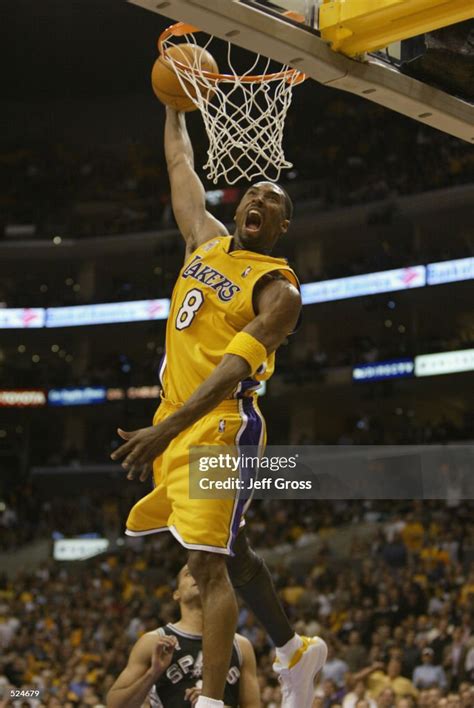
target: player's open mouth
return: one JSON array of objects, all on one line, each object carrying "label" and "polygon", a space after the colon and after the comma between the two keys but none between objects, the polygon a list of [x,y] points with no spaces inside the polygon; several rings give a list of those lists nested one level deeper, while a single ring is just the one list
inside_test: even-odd
[{"label": "player's open mouth", "polygon": [[262,225],[262,215],[256,208],[252,208],[248,211],[245,223],[245,227],[247,232],[254,235],[258,233]]}]

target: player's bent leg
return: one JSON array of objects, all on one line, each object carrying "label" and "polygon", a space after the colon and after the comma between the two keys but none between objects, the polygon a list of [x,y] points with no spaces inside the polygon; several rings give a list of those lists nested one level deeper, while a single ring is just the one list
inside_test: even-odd
[{"label": "player's bent leg", "polygon": [[293,638],[295,633],[288,620],[278,596],[268,569],[265,563],[250,546],[246,535],[245,528],[241,528],[233,546],[234,556],[227,559],[229,576],[233,585],[247,605],[254,613],[267,632],[276,647],[281,647]]},{"label": "player's bent leg", "polygon": [[244,527],[239,533],[233,547],[235,556],[227,559],[230,578],[234,586],[261,623],[276,646],[276,658],[273,668],[279,675],[282,691],[282,708],[311,708],[314,694],[314,681],[324,665],[327,655],[327,646],[320,637],[302,637],[294,633],[283,609],[266,564],[249,546]]},{"label": "player's bent leg", "polygon": [[211,552],[199,551],[190,551],[188,558],[188,566],[199,587],[203,612],[203,680],[202,695],[210,699],[223,700],[226,679],[230,664],[234,635],[236,630],[238,610],[234,591],[228,576],[225,556]]}]

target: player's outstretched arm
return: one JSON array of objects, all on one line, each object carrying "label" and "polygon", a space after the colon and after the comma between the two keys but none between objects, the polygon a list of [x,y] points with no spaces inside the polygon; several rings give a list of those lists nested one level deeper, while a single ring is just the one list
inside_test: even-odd
[{"label": "player's outstretched arm", "polygon": [[171,189],[172,206],[176,221],[186,243],[186,256],[207,240],[220,235],[229,235],[225,226],[207,211],[205,203],[205,190],[194,168],[194,157],[192,145],[186,127],[185,114],[176,111],[170,107],[166,107],[165,139],[165,152]]},{"label": "player's outstretched arm", "polygon": [[137,642],[133,648],[127,665],[108,692],[106,702],[107,708],[141,708],[150,691],[158,679],[171,663],[173,652],[176,645],[176,637],[160,636],[145,634]]},{"label": "player's outstretched arm", "polygon": [[255,654],[252,645],[246,637],[240,635],[236,635],[239,646],[242,656],[242,660],[239,691],[239,704],[240,708],[260,708],[261,704],[260,697],[260,691],[257,676],[257,670]]},{"label": "player's outstretched arm", "polygon": [[[113,460],[124,458],[122,465],[127,472],[128,479],[140,478],[143,482],[151,470],[151,463],[165,451],[173,438],[215,408],[220,402],[229,397],[240,381],[246,378],[253,372],[246,358],[237,354],[224,354],[222,359],[211,375],[201,384],[187,401],[173,414],[157,425],[130,432],[119,430],[119,434],[127,442],[110,455]],[[301,307],[301,297],[299,291],[285,279],[270,279],[258,292],[255,303],[257,315],[242,331],[252,336],[265,351],[259,364],[264,362],[265,356],[273,353],[293,330],[297,322]]]}]

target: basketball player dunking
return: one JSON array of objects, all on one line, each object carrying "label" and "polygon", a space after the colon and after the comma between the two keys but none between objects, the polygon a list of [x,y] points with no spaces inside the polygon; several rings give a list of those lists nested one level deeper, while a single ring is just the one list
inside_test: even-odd
[{"label": "basketball player dunking", "polygon": [[[194,706],[201,693],[199,685],[202,673],[202,607],[198,587],[187,566],[183,566],[178,575],[176,588],[173,597],[180,605],[180,618],[178,622],[147,633],[140,637],[133,648],[127,665],[111,688],[107,696],[107,708],[141,708],[148,696],[151,708],[181,708]],[[247,638],[235,634],[230,664],[225,683],[224,701],[226,708],[259,708],[260,702],[254,650]]]},{"label": "basketball player dunking", "polygon": [[327,650],[322,639],[296,636],[283,611],[266,565],[248,545],[243,520],[245,499],[189,499],[188,451],[191,446],[214,445],[264,447],[265,426],[256,401],[255,388],[273,373],[275,351],[295,327],[302,306],[297,278],[285,260],[270,257],[273,246],[287,232],[292,214],[291,199],[281,187],[269,182],[259,182],[248,189],[236,210],[234,236],[205,209],[205,191],[194,169],[193,151],[183,115],[168,107],[165,131],[165,146],[174,215],[186,243],[186,258],[173,292],[166,334],[166,355],[161,367],[162,400],[150,427],[131,432],[118,431],[125,442],[111,457],[121,459],[129,477],[145,480],[153,463],[154,489],[134,506],[127,521],[127,534],[134,536],[169,530],[188,551],[188,566],[199,587],[203,611],[203,687],[197,708],[221,707],[237,621],[236,588],[268,632],[276,647],[275,669],[280,675],[284,708],[311,708],[314,678],[324,664]]}]

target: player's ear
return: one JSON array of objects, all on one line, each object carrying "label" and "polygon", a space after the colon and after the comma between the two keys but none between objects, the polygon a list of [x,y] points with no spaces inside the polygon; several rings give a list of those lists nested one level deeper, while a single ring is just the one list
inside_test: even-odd
[{"label": "player's ear", "polygon": [[173,601],[174,600],[177,602],[179,602],[180,596],[179,590],[175,590],[172,597],[173,597]]},{"label": "player's ear", "polygon": [[287,219],[286,219],[281,222],[281,235],[283,235],[287,233],[289,227],[290,221]]}]

